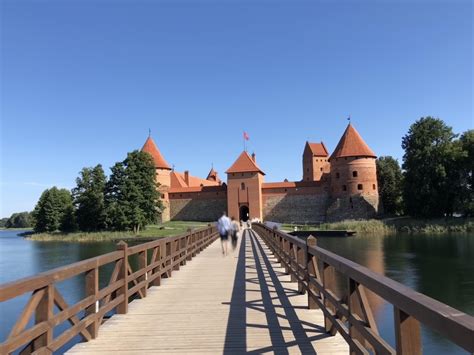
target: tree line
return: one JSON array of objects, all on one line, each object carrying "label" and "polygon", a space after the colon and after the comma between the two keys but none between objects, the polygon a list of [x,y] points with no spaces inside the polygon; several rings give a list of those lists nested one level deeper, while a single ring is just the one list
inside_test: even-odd
[{"label": "tree line", "polygon": [[54,187],[48,189],[43,192],[32,213],[34,232],[53,232],[58,230],[63,232],[84,231],[88,232],[108,230],[131,230],[137,235],[141,228],[148,224],[156,222],[163,208],[157,188],[155,167],[151,155],[145,152],[134,151],[127,154],[126,159],[115,164],[111,169],[111,176],[107,178],[101,165],[83,168],[76,179],[76,185],[71,191]]},{"label": "tree line", "polygon": [[8,218],[4,218],[0,219],[0,228],[30,228],[32,225],[32,217],[30,212],[25,211],[25,212],[14,213]]},{"label": "tree line", "polygon": [[450,216],[457,214],[465,216],[472,216],[474,211],[473,175],[474,165],[474,130],[468,130],[460,134],[455,134],[452,129],[441,119],[430,117],[423,117],[410,126],[409,132],[402,138],[402,148],[404,149],[403,162],[401,167],[396,159],[390,156],[381,157],[376,160],[380,200],[382,204],[384,213],[390,215],[409,215],[414,217],[431,218]]}]

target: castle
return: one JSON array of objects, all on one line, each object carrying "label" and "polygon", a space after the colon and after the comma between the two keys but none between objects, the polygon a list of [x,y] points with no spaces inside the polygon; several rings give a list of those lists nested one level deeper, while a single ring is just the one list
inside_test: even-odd
[{"label": "castle", "polygon": [[188,170],[181,173],[174,171],[166,161],[151,137],[147,139],[142,149],[153,157],[162,201],[165,207],[161,217],[162,221],[177,220],[212,221],[218,218],[226,210],[229,216],[242,220],[252,219],[267,220],[277,222],[310,223],[339,220],[351,218],[370,218],[377,214],[379,206],[378,191],[375,160],[376,156],[350,122],[331,156],[323,143],[305,143],[302,159],[302,181],[264,182],[265,174],[257,163],[255,154],[250,155],[244,150],[226,172],[227,183],[221,181],[213,167],[205,179],[190,175]]}]

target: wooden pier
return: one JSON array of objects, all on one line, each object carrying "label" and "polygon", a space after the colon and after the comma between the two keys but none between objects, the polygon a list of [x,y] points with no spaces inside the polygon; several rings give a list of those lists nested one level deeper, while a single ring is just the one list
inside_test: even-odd
[{"label": "wooden pier", "polygon": [[[7,338],[0,345],[0,354],[43,354],[60,353],[65,345],[80,334],[83,340],[68,351],[72,354],[178,353],[239,354],[243,353],[366,354],[418,354],[422,352],[420,324],[429,327],[469,352],[474,352],[474,318],[317,246],[314,237],[303,240],[260,224],[254,224],[251,230],[245,230],[235,250],[223,257],[216,229],[211,227],[130,247],[121,242],[116,251],[0,286],[0,303],[30,293],[29,299]],[[393,346],[380,336],[366,294],[367,289],[394,306],[394,330],[396,342]],[[83,274],[85,298],[69,306],[58,290],[57,283]],[[99,276],[106,264],[114,267],[107,285],[99,285]],[[68,321],[71,326],[58,334],[54,328]],[[336,274],[346,281],[346,287],[340,287]],[[109,319],[105,316],[111,311],[116,313]]]}]

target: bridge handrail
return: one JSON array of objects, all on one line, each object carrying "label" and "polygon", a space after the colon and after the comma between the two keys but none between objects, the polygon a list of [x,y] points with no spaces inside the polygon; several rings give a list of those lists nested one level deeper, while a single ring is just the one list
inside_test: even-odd
[{"label": "bridge handrail", "polygon": [[[316,238],[309,237],[306,242],[301,239],[259,223],[253,223],[253,227],[266,242],[277,258],[283,265],[294,281],[298,281],[300,293],[308,292],[308,308],[321,308],[325,316],[325,329],[334,334],[337,330],[350,345],[351,352],[366,353],[368,349],[380,353],[388,354],[401,353],[421,353],[422,347],[421,341],[420,322],[441,334],[469,352],[474,352],[474,317],[464,313],[418,292],[387,277],[374,272],[363,266],[335,254],[316,245]],[[396,346],[396,351],[380,336],[365,293],[366,288],[394,306],[394,318]],[[346,292],[342,297],[337,297],[335,272],[342,274],[348,280]]]},{"label": "bridge handrail", "polygon": [[[23,354],[36,352],[49,353],[56,351],[79,333],[86,342],[95,338],[106,314],[115,309],[118,314],[127,313],[129,301],[135,297],[145,298],[149,286],[159,286],[162,278],[172,277],[172,270],[178,270],[218,237],[215,226],[208,225],[207,227],[189,231],[182,235],[167,237],[129,247],[126,243],[120,242],[117,246],[118,250],[57,268],[32,276],[0,285],[0,302],[4,302],[27,293],[33,292],[6,340],[0,344],[0,354],[8,354],[18,350]],[[84,284],[86,297],[71,306],[69,306],[55,285],[60,282],[85,273]],[[99,268],[110,263],[115,263],[108,285],[99,289]],[[66,321],[71,322],[71,327],[60,334],[53,334],[54,328]],[[138,268],[134,271],[129,261],[131,255],[138,255]],[[34,325],[27,328],[28,323],[34,314]],[[81,320],[77,315],[82,312],[86,313]],[[60,312],[54,313],[55,304]]]}]

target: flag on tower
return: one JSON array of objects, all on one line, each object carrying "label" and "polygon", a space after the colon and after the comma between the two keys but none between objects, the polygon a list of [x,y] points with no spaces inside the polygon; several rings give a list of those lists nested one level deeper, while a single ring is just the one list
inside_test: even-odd
[{"label": "flag on tower", "polygon": [[351,116],[349,115],[347,118],[348,122],[349,121],[351,120]]},{"label": "flag on tower", "polygon": [[249,136],[248,136],[247,132],[244,131],[243,133],[243,137],[245,140],[249,140]]}]

